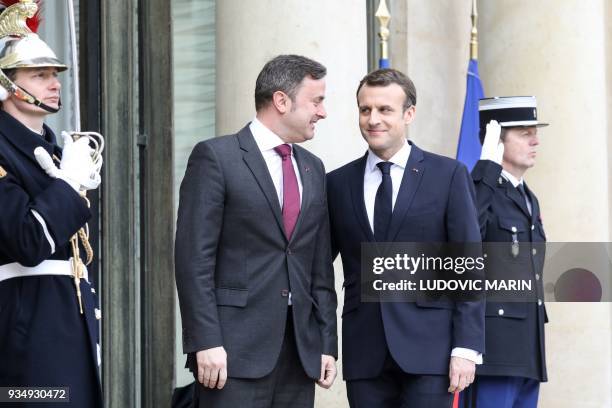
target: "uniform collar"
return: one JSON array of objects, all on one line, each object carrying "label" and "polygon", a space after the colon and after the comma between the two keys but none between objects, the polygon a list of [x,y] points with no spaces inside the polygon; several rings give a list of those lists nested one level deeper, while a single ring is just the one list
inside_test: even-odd
[{"label": "uniform collar", "polygon": [[51,129],[45,124],[43,125],[44,135],[35,132],[30,129],[6,112],[0,109],[0,131],[11,144],[28,156],[34,158],[34,149],[41,146],[51,155],[61,155],[61,149],[57,145],[55,136]]},{"label": "uniform collar", "polygon": [[524,183],[524,179],[522,177],[518,179],[510,173],[503,169],[501,173],[503,177],[511,183],[515,188],[519,185]]}]

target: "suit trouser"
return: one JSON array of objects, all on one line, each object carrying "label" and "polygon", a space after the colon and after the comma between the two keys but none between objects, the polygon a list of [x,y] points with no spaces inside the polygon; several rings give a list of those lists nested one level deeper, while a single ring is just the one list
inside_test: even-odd
[{"label": "suit trouser", "polygon": [[418,375],[405,373],[388,353],[382,372],[378,377],[373,378],[347,381],[347,394],[351,408],[452,408],[453,394],[448,393],[449,379],[447,375]]},{"label": "suit trouser", "polygon": [[498,376],[477,376],[475,382],[465,391],[461,393],[461,402],[460,406],[463,408],[536,408],[538,400],[540,382],[536,380],[522,377]]},{"label": "suit trouser", "polygon": [[200,383],[196,383],[196,398],[200,401],[194,405],[204,408],[312,408],[314,404],[314,380],[308,377],[303,368],[298,354],[291,314],[291,309],[289,308],[284,340],[277,363],[271,373],[262,378],[254,379],[229,378],[222,390],[205,388]]}]

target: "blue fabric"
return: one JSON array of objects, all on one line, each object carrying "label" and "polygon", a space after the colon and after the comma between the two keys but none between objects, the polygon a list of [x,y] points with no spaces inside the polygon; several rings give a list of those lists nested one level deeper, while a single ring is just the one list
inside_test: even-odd
[{"label": "blue fabric", "polygon": [[540,382],[536,380],[522,377],[494,376],[478,376],[475,383],[466,390],[460,394],[460,408],[536,408],[538,400]]},{"label": "blue fabric", "polygon": [[468,168],[470,172],[480,157],[481,147],[478,135],[479,133],[479,113],[478,109],[479,99],[484,98],[484,93],[478,71],[478,64],[477,60],[471,59],[468,66],[466,91],[466,95],[457,152],[457,159],[465,164]]},{"label": "blue fabric", "polygon": [[390,60],[386,58],[383,58],[379,59],[379,68],[381,69],[386,68],[390,68]]}]

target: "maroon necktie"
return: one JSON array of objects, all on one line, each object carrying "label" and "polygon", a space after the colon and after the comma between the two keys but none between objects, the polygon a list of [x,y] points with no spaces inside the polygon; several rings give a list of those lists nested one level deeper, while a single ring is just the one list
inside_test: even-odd
[{"label": "maroon necktie", "polygon": [[290,239],[294,230],[300,211],[300,197],[298,184],[291,158],[291,146],[287,144],[283,144],[273,148],[282,158],[283,184],[283,203],[282,210],[283,220],[286,236],[288,240]]}]

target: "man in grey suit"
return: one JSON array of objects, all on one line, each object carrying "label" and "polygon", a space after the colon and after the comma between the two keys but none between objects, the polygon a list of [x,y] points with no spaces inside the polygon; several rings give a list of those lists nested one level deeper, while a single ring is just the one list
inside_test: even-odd
[{"label": "man in grey suit", "polygon": [[181,185],[175,249],[176,266],[175,270],[183,327],[183,349],[188,356],[187,364],[199,382],[196,392],[200,407],[312,407],[314,403],[314,382],[327,389],[335,380],[337,351],[336,298],[330,250],[324,167],[321,160],[296,144],[313,138],[316,121],[326,117],[324,104],[326,68],[317,62],[297,55],[281,55],[268,62],[257,77],[255,92],[256,117],[238,133],[201,142],[193,150]]}]

